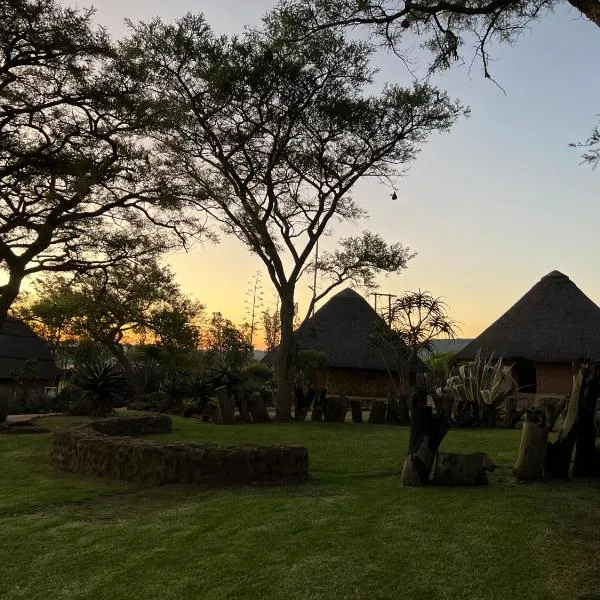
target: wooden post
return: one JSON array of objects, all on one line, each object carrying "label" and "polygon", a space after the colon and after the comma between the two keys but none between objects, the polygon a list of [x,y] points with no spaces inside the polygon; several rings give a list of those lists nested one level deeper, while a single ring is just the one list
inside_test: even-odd
[{"label": "wooden post", "polygon": [[385,424],[386,418],[387,404],[385,400],[372,400],[371,407],[369,412],[368,423],[371,424]]},{"label": "wooden post", "polygon": [[513,469],[513,474],[518,481],[532,481],[540,479],[544,476],[544,472],[547,448],[548,434],[548,430],[546,426],[545,413],[539,410],[534,410],[530,411],[526,411],[524,421],[519,451],[517,459]]},{"label": "wooden post", "polygon": [[350,403],[352,415],[352,419],[354,423],[363,423],[363,419],[361,401],[359,400],[351,400]]},{"label": "wooden post", "polygon": [[221,412],[223,424],[232,424],[235,422],[234,415],[234,405],[232,397],[229,394],[226,386],[222,386],[215,389],[215,393],[218,401]]},{"label": "wooden post", "polygon": [[248,403],[249,412],[254,422],[266,422],[271,421],[267,410],[265,406],[264,399],[260,392],[253,392],[250,396]]},{"label": "wooden post", "polygon": [[298,421],[304,421],[316,395],[316,389],[310,388],[306,394],[301,387],[297,387],[295,391],[295,409],[294,418]]},{"label": "wooden post", "polygon": [[325,406],[325,402],[327,391],[324,387],[316,390],[313,402],[313,407],[311,415],[311,421],[321,422],[323,419],[324,410]]}]

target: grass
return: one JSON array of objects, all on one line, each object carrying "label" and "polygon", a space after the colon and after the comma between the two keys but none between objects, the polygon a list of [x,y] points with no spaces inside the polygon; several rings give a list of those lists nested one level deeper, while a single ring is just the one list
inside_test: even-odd
[{"label": "grass", "polygon": [[[50,435],[0,436],[0,513],[2,521],[0,568],[0,597],[5,600],[22,599],[246,599],[388,598],[393,599],[600,599],[600,539],[599,484],[576,481],[512,486],[509,472],[519,445],[519,432],[500,430],[454,430],[445,439],[444,449],[459,451],[487,451],[499,466],[488,487],[465,489],[455,488],[401,489],[399,475],[409,431],[385,426],[318,424],[215,426],[175,418],[175,432],[157,439],[213,441],[223,443],[293,443],[309,446],[312,478],[308,484],[290,487],[212,490],[173,486],[153,488],[56,472],[49,465]],[[65,425],[65,418],[51,417],[37,423],[42,426]]]}]

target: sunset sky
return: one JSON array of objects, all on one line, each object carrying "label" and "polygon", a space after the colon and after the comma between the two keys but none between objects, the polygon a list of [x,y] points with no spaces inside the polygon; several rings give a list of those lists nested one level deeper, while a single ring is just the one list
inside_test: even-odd
[{"label": "sunset sky", "polygon": [[[565,7],[534,26],[514,47],[494,47],[493,74],[506,93],[482,77],[477,62],[468,74],[468,64],[436,78],[435,83],[471,107],[471,118],[461,120],[449,134],[431,138],[405,178],[397,186],[398,201],[391,201],[391,190],[375,181],[362,184],[355,195],[371,215],[361,226],[337,228],[336,234],[358,234],[363,227],[381,233],[390,241],[401,241],[418,253],[403,275],[380,279],[380,291],[394,293],[421,288],[446,298],[452,317],[461,323],[461,337],[472,337],[483,330],[544,275],[555,268],[564,272],[594,301],[600,304],[600,279],[596,260],[600,257],[600,200],[599,196],[600,172],[580,164],[580,155],[567,144],[587,138],[600,113],[600,30]],[[260,262],[235,240],[223,239],[219,245],[206,245],[170,259],[183,289],[206,304],[209,311],[219,310],[235,321],[243,321],[245,292],[252,274],[261,268]],[[148,20],[157,15],[172,20],[190,11],[202,11],[217,33],[236,33],[246,24],[255,24],[273,3],[268,0],[96,0],[97,18],[116,38],[127,32],[122,19]],[[410,84],[410,78],[398,59],[383,52],[377,57],[382,79]],[[274,306],[274,295],[265,274],[264,283],[266,304]],[[299,292],[300,307],[307,302],[308,290],[305,286]],[[336,236],[326,239],[325,247],[334,247]]]}]

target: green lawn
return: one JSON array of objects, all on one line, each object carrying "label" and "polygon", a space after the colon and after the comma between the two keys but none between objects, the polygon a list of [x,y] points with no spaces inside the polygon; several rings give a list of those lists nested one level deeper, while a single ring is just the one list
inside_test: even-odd
[{"label": "green lawn", "polygon": [[[318,424],[215,426],[175,418],[175,432],[157,439],[202,440],[226,443],[302,443],[310,449],[310,483],[291,487],[214,490],[170,486],[152,488],[55,472],[49,465],[50,435],[0,436],[0,512],[2,523],[0,542],[0,599],[66,599],[123,600],[280,598],[285,599],[341,598],[438,599],[600,599],[600,484],[580,482],[511,485],[510,471],[519,443],[520,432],[499,430],[452,430],[443,448],[458,451],[487,451],[499,466],[488,487],[473,489],[401,489],[398,480],[409,431],[385,426]],[[48,418],[39,425],[64,424],[64,420]]]}]

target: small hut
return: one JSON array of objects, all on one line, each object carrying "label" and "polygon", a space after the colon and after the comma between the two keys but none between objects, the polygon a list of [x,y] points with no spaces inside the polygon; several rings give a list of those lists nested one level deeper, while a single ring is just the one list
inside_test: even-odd
[{"label": "small hut", "polygon": [[[385,398],[393,388],[391,376],[398,378],[398,368],[399,356],[393,351],[384,349],[377,341],[377,330],[387,326],[382,319],[362,296],[348,287],[335,295],[310,318],[304,322],[295,335],[300,350],[313,350],[323,353],[327,359],[326,366],[317,370],[314,383],[318,388],[326,388],[330,395],[345,395],[349,397],[374,398]],[[413,367],[413,371],[427,369],[420,360]]]},{"label": "small hut", "polygon": [[34,333],[32,329],[23,322],[13,317],[7,317],[0,331],[0,393],[8,394],[13,400],[26,381],[29,394],[37,395],[55,392],[60,372],[55,363],[47,344]]},{"label": "small hut", "polygon": [[572,383],[572,362],[581,359],[600,360],[600,308],[593,302],[565,275],[558,271],[553,271],[545,276],[505,313],[458,354],[459,359],[472,360],[479,349],[486,354],[492,353],[503,358],[509,366],[521,392],[542,395],[569,394]]}]

